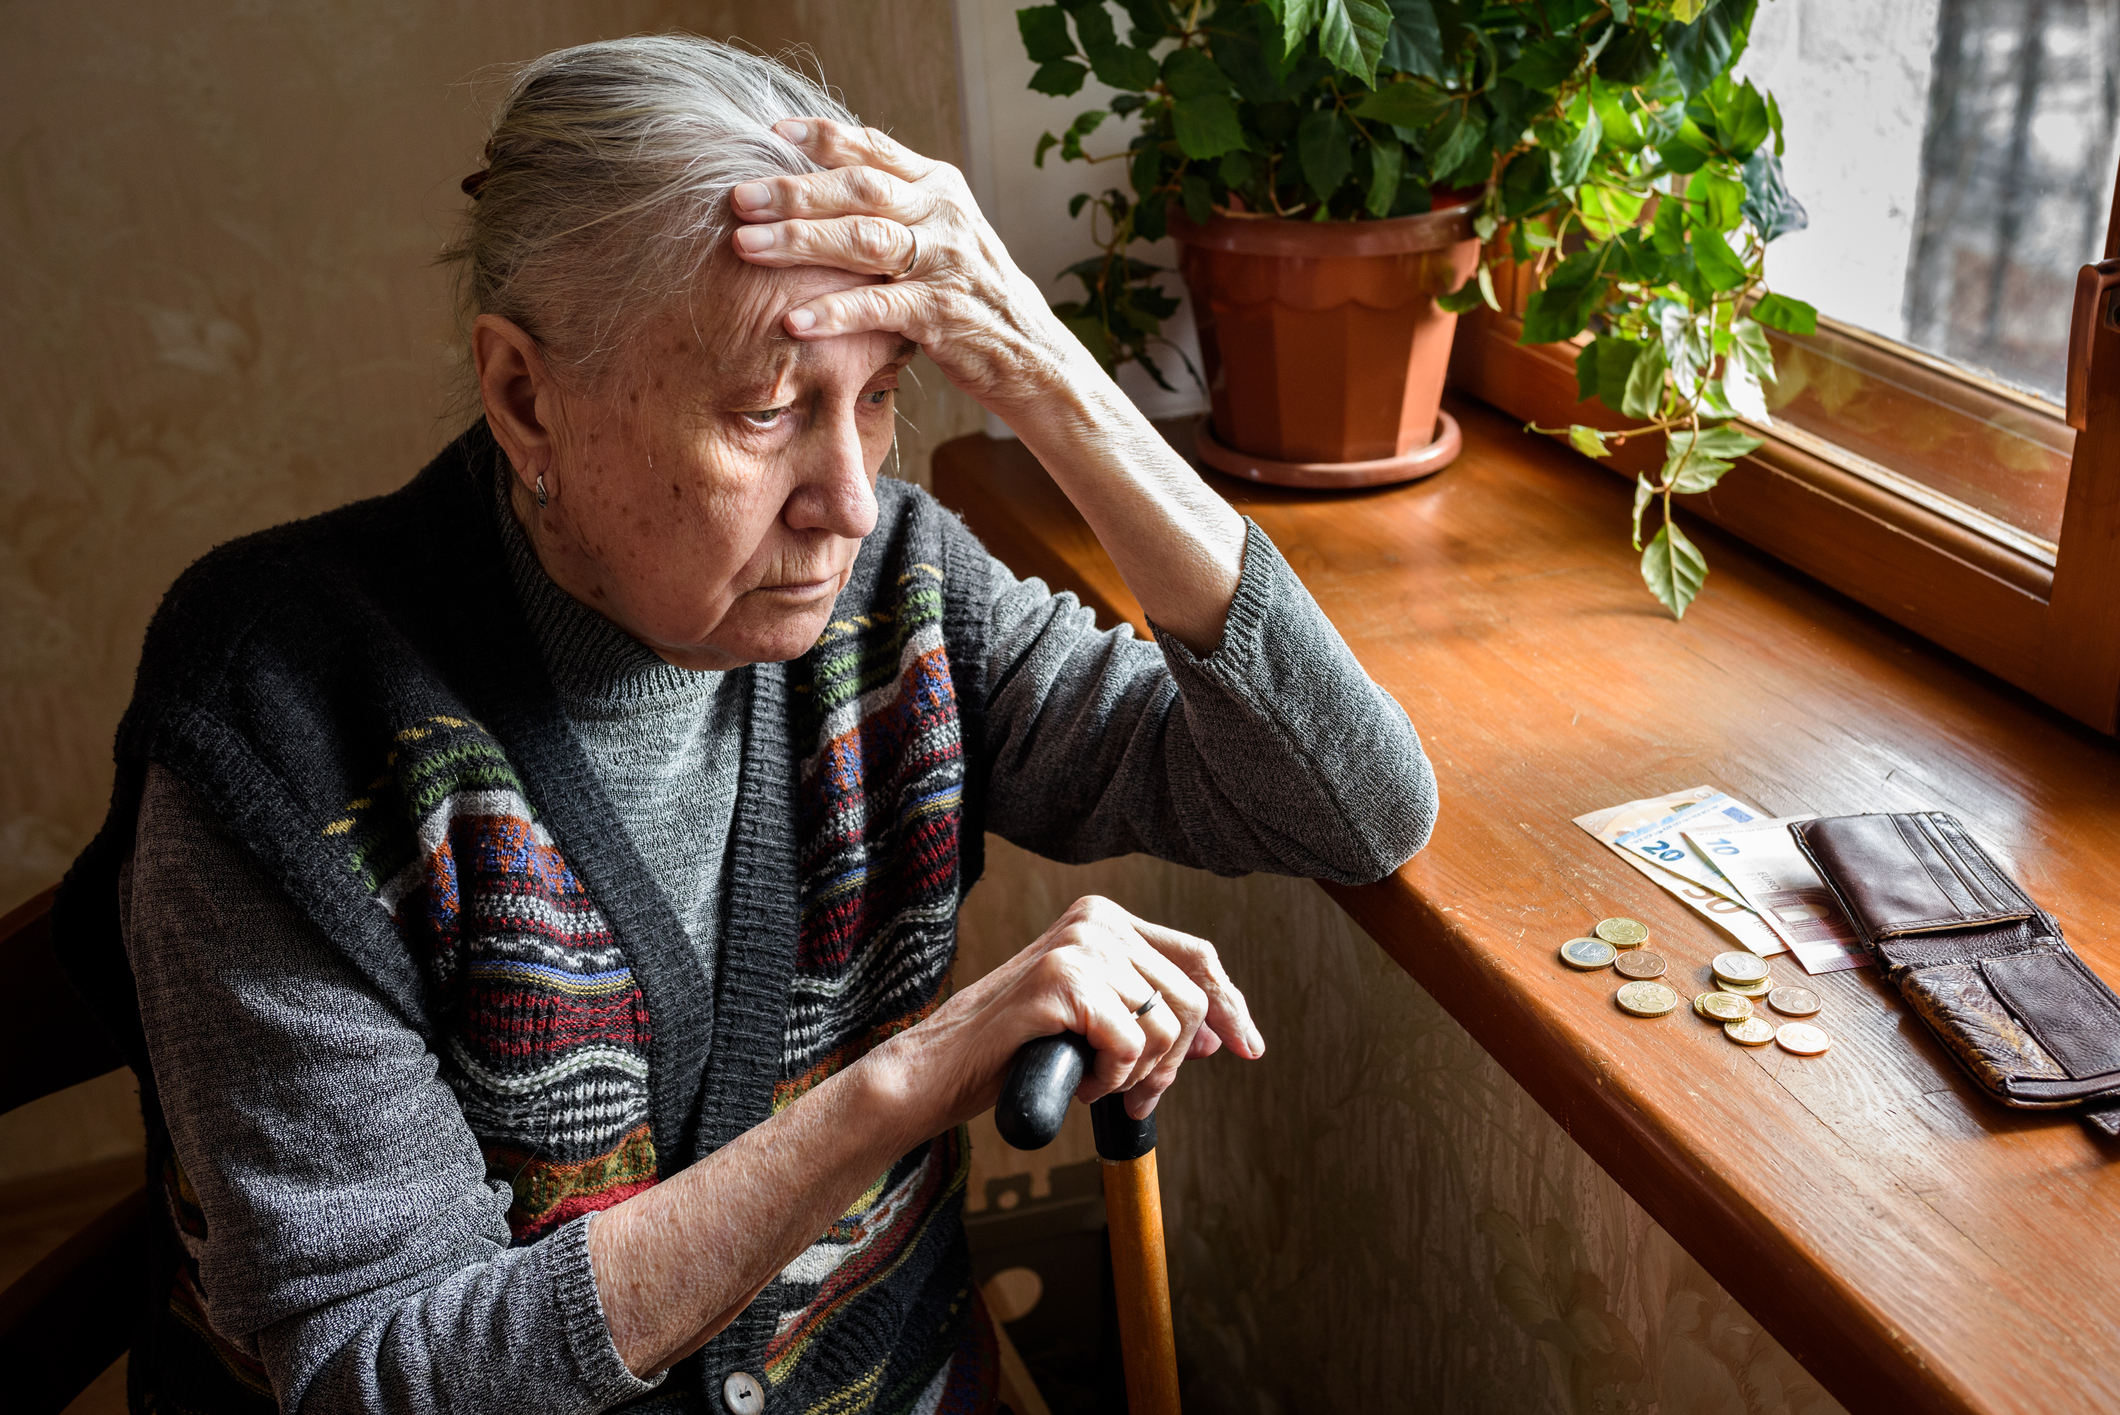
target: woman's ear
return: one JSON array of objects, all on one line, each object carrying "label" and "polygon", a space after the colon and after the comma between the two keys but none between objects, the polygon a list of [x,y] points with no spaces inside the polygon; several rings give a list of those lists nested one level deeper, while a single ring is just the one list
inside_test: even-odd
[{"label": "woman's ear", "polygon": [[554,472],[558,414],[557,390],[536,341],[511,320],[485,313],[477,318],[472,331],[472,347],[482,402],[488,424],[526,492],[534,491],[535,481]]}]

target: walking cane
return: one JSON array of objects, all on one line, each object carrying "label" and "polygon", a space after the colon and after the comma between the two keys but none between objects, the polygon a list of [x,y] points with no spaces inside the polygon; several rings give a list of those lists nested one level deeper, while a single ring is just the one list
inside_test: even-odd
[{"label": "walking cane", "polygon": [[[1155,1153],[1156,1128],[1153,1116],[1137,1122],[1125,1114],[1122,1095],[1114,1093],[1091,1104],[1092,1126],[1101,1163],[1128,1401],[1129,1415],[1180,1415],[1172,1320]],[[1051,1142],[1064,1122],[1068,1105],[1095,1055],[1086,1038],[1072,1032],[1026,1043],[1012,1062],[994,1118],[1002,1138],[1014,1148],[1033,1151]]]}]

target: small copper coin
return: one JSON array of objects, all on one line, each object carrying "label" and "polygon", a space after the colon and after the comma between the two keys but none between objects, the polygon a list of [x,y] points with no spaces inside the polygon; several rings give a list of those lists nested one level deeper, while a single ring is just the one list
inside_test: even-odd
[{"label": "small copper coin", "polygon": [[1814,1056],[1824,1053],[1831,1045],[1831,1038],[1821,1029],[1806,1023],[1795,1022],[1782,1025],[1776,1033],[1775,1039],[1782,1048],[1792,1053],[1803,1056]]},{"label": "small copper coin", "polygon": [[1769,976],[1768,964],[1753,953],[1732,951],[1717,955],[1712,961],[1712,970],[1719,980],[1743,985],[1761,982]]},{"label": "small copper coin", "polygon": [[1663,1016],[1674,1010],[1678,1003],[1678,995],[1663,984],[1651,981],[1630,982],[1619,989],[1615,999],[1620,1008],[1635,1016],[1648,1017]]},{"label": "small copper coin", "polygon": [[1616,947],[1623,948],[1638,946],[1646,941],[1649,936],[1648,928],[1636,920],[1625,918],[1609,918],[1599,922],[1593,931],[1600,938]]},{"label": "small copper coin", "polygon": [[1611,965],[1618,952],[1609,942],[1595,938],[1577,938],[1569,941],[1560,948],[1561,960],[1570,967],[1580,971],[1595,971]]},{"label": "small copper coin", "polygon": [[1728,992],[1716,991],[1702,994],[1695,998],[1694,1007],[1701,1016],[1723,1023],[1745,1020],[1753,1015],[1752,1005],[1749,1000]]},{"label": "small copper coin", "polygon": [[1666,960],[1653,952],[1643,951],[1621,953],[1615,965],[1615,971],[1622,976],[1636,980],[1646,980],[1661,977],[1667,970]]},{"label": "small copper coin", "polygon": [[1808,989],[1792,986],[1774,988],[1767,996],[1768,1005],[1776,1011],[1788,1016],[1801,1018],[1816,1015],[1821,1009],[1821,1004],[1816,994]]},{"label": "small copper coin", "polygon": [[1741,1020],[1726,1023],[1723,1029],[1727,1038],[1733,1042],[1749,1047],[1763,1046],[1775,1040],[1776,1032],[1774,1025],[1763,1017],[1753,1016]]},{"label": "small copper coin", "polygon": [[1720,991],[1749,998],[1758,998],[1767,996],[1773,987],[1770,979],[1750,984],[1733,983],[1717,978],[1717,985]]}]

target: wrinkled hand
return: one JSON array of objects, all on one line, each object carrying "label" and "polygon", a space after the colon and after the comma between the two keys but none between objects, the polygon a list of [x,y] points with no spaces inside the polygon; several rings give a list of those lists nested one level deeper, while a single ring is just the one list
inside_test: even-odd
[{"label": "wrinkled hand", "polygon": [[732,212],[742,222],[731,242],[742,259],[767,267],[822,266],[886,278],[884,282],[823,295],[789,312],[784,327],[796,338],[817,339],[870,331],[898,332],[917,343],[957,386],[997,413],[1035,398],[1072,378],[1101,377],[1101,370],[1051,313],[1040,291],[1014,264],[955,167],[920,156],[879,131],[806,118],[783,121],[774,130],[828,171],[742,183],[732,193]]},{"label": "wrinkled hand", "polygon": [[[1092,896],[1077,900],[1045,933],[1006,964],[958,993],[926,1021],[895,1039],[913,1051],[919,1086],[934,1099],[938,1130],[994,1106],[1015,1053],[1028,1041],[1067,1030],[1083,1034],[1096,1050],[1096,1063],[1076,1093],[1085,1102],[1115,1091],[1126,1093],[1126,1111],[1137,1120],[1149,1114],[1186,1060],[1211,1055],[1226,1044],[1238,1055],[1256,1059],[1265,1049],[1242,995],[1226,974],[1212,943],[1138,918],[1108,899]],[[1137,1016],[1151,996],[1162,1002]]]}]

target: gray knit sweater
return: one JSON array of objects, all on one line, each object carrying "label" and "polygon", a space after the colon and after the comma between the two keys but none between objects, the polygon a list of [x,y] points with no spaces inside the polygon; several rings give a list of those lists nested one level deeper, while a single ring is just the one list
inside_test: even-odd
[{"label": "gray knit sweater", "polygon": [[[263,1362],[286,1410],[597,1410],[650,1390],[619,1362],[598,1304],[582,1219],[527,1247],[510,1247],[507,1186],[487,1180],[479,1147],[424,1042],[294,906],[184,782],[158,767],[150,773],[120,909],[162,1106],[207,1227],[198,1269],[209,1316],[222,1335]],[[1168,638],[1150,646],[1122,627],[1102,633],[1074,599],[996,568],[990,612],[990,830],[1050,857],[1080,861],[1140,850],[1229,874],[1258,869],[1351,882],[1379,878],[1424,843],[1435,816],[1434,779],[1404,712],[1368,680],[1271,544],[1253,527],[1229,634],[1204,660]],[[710,969],[723,925],[720,901],[742,729],[721,676],[671,668],[546,580],[508,517],[518,592],[572,726],[643,858]]]}]

